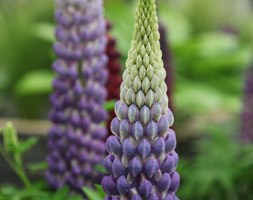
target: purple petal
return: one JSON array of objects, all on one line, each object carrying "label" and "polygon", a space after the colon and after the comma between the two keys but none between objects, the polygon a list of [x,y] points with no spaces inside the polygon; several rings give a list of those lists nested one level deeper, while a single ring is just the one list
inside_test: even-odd
[{"label": "purple petal", "polygon": [[169,129],[168,134],[165,141],[165,151],[168,153],[172,152],[175,148],[176,146],[176,139],[175,132],[171,129]]},{"label": "purple petal", "polygon": [[176,192],[179,186],[180,182],[180,177],[178,173],[177,172],[173,172],[171,176],[171,184],[169,188],[169,192]]},{"label": "purple petal", "polygon": [[134,159],[130,161],[129,166],[129,170],[135,178],[137,176],[142,172],[143,167],[142,164],[139,159],[135,157]]},{"label": "purple petal", "polygon": [[118,195],[119,193],[117,189],[117,187],[116,183],[113,179],[113,178],[109,176],[106,176],[102,179],[101,184],[105,192],[111,195]]},{"label": "purple petal", "polygon": [[135,138],[137,141],[141,139],[144,133],[144,131],[143,127],[140,122],[139,123],[138,121],[134,123],[132,127],[132,134]]},{"label": "purple petal", "polygon": [[157,160],[153,159],[149,159],[151,160],[148,160],[144,167],[144,170],[148,177],[150,178],[154,176],[158,172],[159,168],[159,162],[158,164]]},{"label": "purple petal", "polygon": [[157,123],[153,122],[155,121],[150,121],[152,122],[149,122],[146,129],[146,133],[149,138],[153,140],[157,135],[158,132]]},{"label": "purple petal", "polygon": [[112,171],[114,175],[114,176],[119,177],[126,174],[126,169],[119,159],[117,158],[116,158],[113,163],[112,167]]},{"label": "purple petal", "polygon": [[151,194],[147,200],[159,200],[159,197],[155,194]]},{"label": "purple petal", "polygon": [[174,160],[172,156],[168,155],[162,165],[161,168],[162,173],[170,173],[174,170],[174,166],[175,166]]},{"label": "purple petal", "polygon": [[138,153],[144,158],[145,158],[151,154],[151,146],[149,142],[145,139],[138,145],[137,149]]},{"label": "purple petal", "polygon": [[110,173],[112,173],[112,164],[114,160],[114,156],[110,155],[108,155],[104,160],[104,166],[106,170]]},{"label": "purple petal", "polygon": [[117,181],[117,188],[120,194],[123,195],[127,194],[130,190],[130,185],[127,181],[126,177],[125,176],[121,176]]},{"label": "purple petal", "polygon": [[110,125],[112,133],[115,135],[119,136],[119,130],[120,122],[118,118],[116,117],[112,120],[111,125],[111,127]]},{"label": "purple petal", "polygon": [[161,137],[159,137],[155,142],[153,146],[153,153],[154,153],[159,156],[165,151],[165,142],[163,138]]},{"label": "purple petal", "polygon": [[134,146],[132,144],[129,139],[127,139],[123,142],[122,146],[122,150],[124,155],[129,159],[130,159],[134,156],[135,150]]},{"label": "purple petal", "polygon": [[164,116],[162,116],[159,121],[158,124],[158,130],[159,134],[163,135],[164,134],[166,133],[169,127],[169,123],[166,117]]},{"label": "purple petal", "polygon": [[141,197],[146,198],[148,198],[152,191],[153,186],[152,185],[148,180],[146,180],[141,183],[139,188],[138,191],[141,196]]},{"label": "purple petal", "polygon": [[156,187],[159,189],[157,190],[163,191],[167,191],[169,188],[171,183],[171,179],[170,174],[166,173],[164,173],[161,179],[157,182]]},{"label": "purple petal", "polygon": [[122,148],[121,144],[119,140],[116,136],[110,136],[107,140],[106,144],[107,150],[107,151],[116,155],[120,155],[122,152]]},{"label": "purple petal", "polygon": [[137,194],[133,195],[134,196],[130,199],[133,200],[142,200],[141,196]]}]

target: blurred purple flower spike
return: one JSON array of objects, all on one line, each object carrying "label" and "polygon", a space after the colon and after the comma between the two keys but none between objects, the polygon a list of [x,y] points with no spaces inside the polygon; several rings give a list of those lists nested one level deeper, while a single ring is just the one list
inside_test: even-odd
[{"label": "blurred purple flower spike", "polygon": [[107,96],[105,86],[107,79],[107,71],[106,69],[107,57],[104,52],[106,47],[106,23],[103,17],[103,4],[102,0],[56,0],[56,6],[55,17],[57,24],[55,35],[57,40],[53,47],[58,58],[53,64],[53,68],[57,75],[53,83],[53,93],[50,98],[52,106],[49,117],[53,123],[52,127],[49,131],[48,139],[49,153],[47,157],[48,167],[46,173],[46,177],[50,185],[56,189],[64,186],[68,186],[75,191],[80,191],[82,186],[100,182],[101,174],[95,170],[96,165],[101,164],[105,154],[105,146],[104,141],[107,135],[106,127],[102,127],[101,123],[106,121],[108,113],[102,108]]}]

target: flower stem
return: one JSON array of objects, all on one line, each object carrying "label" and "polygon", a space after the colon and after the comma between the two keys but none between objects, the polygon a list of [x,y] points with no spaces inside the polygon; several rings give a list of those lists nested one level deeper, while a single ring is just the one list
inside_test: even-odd
[{"label": "flower stem", "polygon": [[22,161],[20,154],[16,153],[14,156],[15,161],[16,163],[18,175],[19,177],[22,181],[26,188],[30,188],[31,187],[31,183],[28,177],[25,172]]},{"label": "flower stem", "polygon": [[6,152],[3,146],[0,143],[0,152],[3,156],[6,161],[13,170],[18,176],[21,180],[26,188],[30,188],[31,187],[31,183],[29,179],[24,170],[22,162],[21,156],[17,153],[14,154],[14,160],[16,161],[13,161],[9,155]]}]

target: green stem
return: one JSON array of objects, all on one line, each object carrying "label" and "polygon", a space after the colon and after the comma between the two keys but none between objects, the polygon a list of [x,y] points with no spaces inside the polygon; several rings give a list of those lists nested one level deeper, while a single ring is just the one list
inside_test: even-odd
[{"label": "green stem", "polygon": [[18,154],[14,155],[15,163],[6,152],[1,144],[0,145],[0,152],[3,156],[6,161],[13,170],[19,177],[25,186],[25,187],[29,188],[31,187],[31,183],[29,179],[25,173],[22,163],[21,157]]},{"label": "green stem", "polygon": [[22,162],[21,156],[17,153],[14,156],[14,157],[17,167],[18,174],[19,176],[26,188],[30,188],[31,187],[31,183],[28,177],[25,172]]},{"label": "green stem", "polygon": [[15,164],[12,160],[6,153],[4,149],[0,143],[0,152],[6,161],[9,165],[15,172],[16,173],[17,172]]}]

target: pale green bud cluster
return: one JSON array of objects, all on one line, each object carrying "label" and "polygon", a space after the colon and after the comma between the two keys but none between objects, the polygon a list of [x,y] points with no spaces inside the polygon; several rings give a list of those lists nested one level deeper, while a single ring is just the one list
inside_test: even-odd
[{"label": "pale green bud cluster", "polygon": [[168,99],[166,95],[167,88],[166,84],[164,80],[166,76],[166,72],[164,68],[163,69],[162,54],[160,47],[159,40],[160,36],[158,31],[158,27],[156,11],[154,0],[146,0],[144,1],[139,1],[139,3],[135,21],[135,30],[133,35],[133,39],[131,44],[131,48],[128,54],[128,59],[126,63],[126,69],[123,75],[123,81],[121,85],[121,100],[130,105],[134,102],[140,109],[144,104],[150,107],[156,102],[160,103],[162,107],[163,113],[167,111],[168,103]]}]

